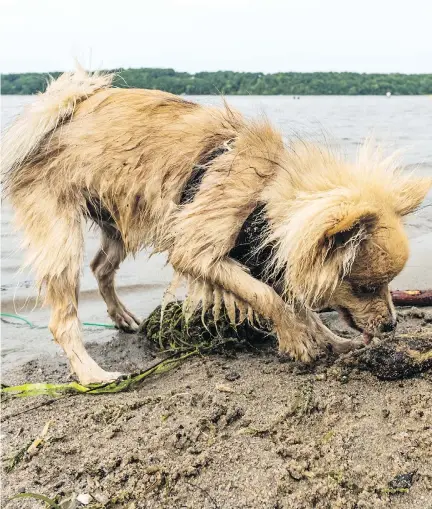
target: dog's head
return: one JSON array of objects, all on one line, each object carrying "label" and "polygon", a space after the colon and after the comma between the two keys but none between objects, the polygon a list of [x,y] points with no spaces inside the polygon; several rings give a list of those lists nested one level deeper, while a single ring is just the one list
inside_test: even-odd
[{"label": "dog's head", "polygon": [[390,281],[403,269],[409,254],[408,240],[403,227],[403,218],[418,207],[425,197],[432,184],[432,179],[407,177],[402,173],[380,172],[352,170],[346,167],[337,167],[330,177],[322,178],[323,171],[317,175],[315,182],[303,182],[290,210],[288,221],[275,221],[272,239],[276,244],[276,266],[285,270],[285,289],[288,300],[293,300],[313,309],[329,306],[339,310],[350,326],[364,333],[365,339],[393,330],[396,325],[396,315],[388,287]]},{"label": "dog's head", "polygon": [[[353,215],[350,218],[348,228],[344,220],[326,233],[327,243],[331,244],[327,262],[331,265],[335,263],[341,267],[346,263],[344,259],[348,254],[350,267],[340,275],[338,283],[328,297],[327,304],[340,312],[348,325],[362,332],[367,343],[374,336],[378,336],[382,333],[393,331],[396,326],[396,315],[389,289],[389,282],[403,269],[409,254],[408,241],[402,225],[400,211],[386,211],[370,208],[369,212],[356,211],[356,204],[351,205]],[[353,240],[358,236],[357,241]]]}]

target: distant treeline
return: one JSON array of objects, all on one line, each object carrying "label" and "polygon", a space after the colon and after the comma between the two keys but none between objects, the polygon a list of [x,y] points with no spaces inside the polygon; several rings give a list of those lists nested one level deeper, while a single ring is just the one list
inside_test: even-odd
[{"label": "distant treeline", "polygon": [[[370,74],[325,72],[303,73],[293,72],[269,74],[225,71],[195,73],[177,72],[172,69],[141,68],[139,69],[116,69],[115,86],[125,88],[136,88],[159,89],[178,94],[198,95],[211,94],[238,95],[384,95],[389,91],[394,95],[417,95],[432,94],[432,74]],[[1,78],[1,93],[25,95],[33,94],[45,89],[49,75],[56,77],[62,73],[54,72],[52,73],[37,73],[3,74]]]}]

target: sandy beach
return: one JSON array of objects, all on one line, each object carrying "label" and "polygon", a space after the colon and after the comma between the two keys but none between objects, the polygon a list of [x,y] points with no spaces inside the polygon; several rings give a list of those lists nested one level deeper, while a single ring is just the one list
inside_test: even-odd
[{"label": "sandy beach", "polygon": [[[432,350],[432,309],[400,310],[399,344],[395,346],[389,341],[372,346],[367,353],[374,362],[359,362],[349,356],[337,359],[326,354],[311,367],[292,362],[280,362],[272,343],[261,345],[255,349],[192,359],[166,373],[151,378],[139,389],[129,393],[95,396],[41,397],[3,400],[2,411],[3,467],[3,504],[11,496],[21,492],[42,494],[63,502],[71,498],[88,494],[91,508],[308,508],[381,508],[422,509],[431,505],[432,475],[432,380],[430,371],[410,373],[406,379],[398,364],[384,366],[386,359],[384,347],[403,352],[404,345],[423,352]],[[90,353],[107,368],[128,371],[153,364],[158,357],[155,348],[142,336],[106,332],[104,343],[89,344]],[[11,371],[5,378],[5,382],[69,381],[68,368],[63,358],[44,355]],[[346,335],[350,334],[333,312],[324,317],[334,331]],[[35,508],[41,506],[39,501],[19,499],[8,503],[11,508]],[[41,435],[48,422],[48,432],[32,453],[24,452]]]}]

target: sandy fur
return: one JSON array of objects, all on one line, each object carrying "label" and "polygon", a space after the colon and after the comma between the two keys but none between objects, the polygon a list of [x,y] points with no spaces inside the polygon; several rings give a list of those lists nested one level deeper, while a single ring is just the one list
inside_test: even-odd
[{"label": "sandy fur", "polygon": [[[190,292],[184,313],[189,314],[201,304],[203,311],[213,306],[217,317],[223,301],[233,322],[256,314],[273,321],[282,351],[306,361],[314,357],[322,346],[329,343],[340,352],[355,346],[329,332],[312,309],[328,304],[347,307],[360,329],[377,328],[395,312],[388,298],[388,282],[403,268],[409,252],[401,217],[417,208],[431,185],[430,180],[405,177],[392,159],[386,159],[366,147],[353,164],[324,148],[300,142],[286,148],[279,133],[266,122],[249,122],[228,107],[220,109],[199,106],[165,92],[108,88],[110,77],[84,77],[81,72],[56,81],[11,128],[2,148],[6,157],[4,184],[17,213],[18,224],[25,232],[40,287],[46,285],[47,299],[53,310],[51,329],[55,338],[65,350],[78,377],[84,382],[112,379],[116,374],[103,372],[83,349],[76,311],[82,256],[82,229],[89,202],[113,216],[115,235],[104,235],[102,248],[92,265],[111,318],[121,327],[135,329],[135,319],[119,300],[114,291],[114,272],[124,257],[145,247],[167,254],[178,275],[188,280]],[[282,296],[265,282],[253,278],[245,268],[227,256],[246,218],[259,203],[264,203],[269,227],[256,246],[273,245],[273,256],[268,262],[268,273],[284,271]],[[230,149],[212,161],[192,203],[180,205],[178,200],[195,164],[201,162],[213,150],[229,142]],[[351,283],[380,286],[366,304],[355,292]]]}]

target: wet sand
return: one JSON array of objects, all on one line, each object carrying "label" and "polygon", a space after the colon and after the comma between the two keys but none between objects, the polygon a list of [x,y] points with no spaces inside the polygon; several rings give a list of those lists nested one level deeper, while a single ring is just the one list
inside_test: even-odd
[{"label": "wet sand", "polygon": [[[10,472],[3,474],[2,501],[19,492],[40,493],[62,502],[73,495],[90,495],[91,509],[138,508],[257,508],[341,509],[368,508],[424,509],[432,505],[432,372],[426,371],[408,379],[384,380],[379,378],[382,366],[358,363],[349,355],[339,359],[326,354],[310,368],[296,362],[281,362],[271,344],[250,350],[192,359],[164,374],[148,379],[142,387],[132,392],[105,396],[81,396],[53,399],[46,397],[4,400],[2,406],[3,469],[10,468],[12,458],[18,458],[41,433],[48,422],[52,423],[42,443],[33,453],[26,453]],[[143,336],[109,333],[104,343],[89,344],[91,354],[107,368],[128,371],[155,363],[157,353]],[[68,381],[68,368],[64,359],[44,355],[13,370],[6,378],[5,382],[34,381]],[[400,310],[399,335],[412,337],[406,345],[432,350],[432,309]],[[324,316],[331,328],[341,334],[350,334],[333,312]],[[38,508],[41,504],[33,500],[8,502],[10,509]],[[391,348],[392,339],[366,349],[369,356],[384,345]]]}]

